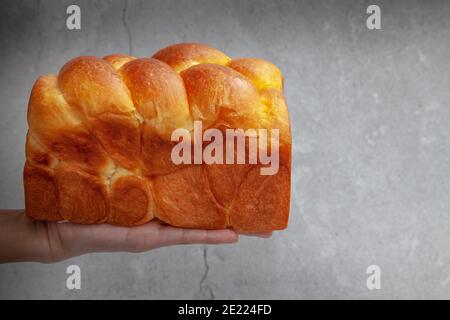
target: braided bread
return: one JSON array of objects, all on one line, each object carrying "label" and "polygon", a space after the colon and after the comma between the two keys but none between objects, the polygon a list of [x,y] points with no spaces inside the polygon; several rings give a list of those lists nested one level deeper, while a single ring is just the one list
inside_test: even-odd
[{"label": "braided bread", "polygon": [[[167,47],[154,54],[152,58],[140,58],[115,54],[101,58],[82,56],[65,63],[58,75],[41,76],[34,84],[29,101],[24,181],[26,213],[31,218],[50,221],[67,220],[81,224],[107,223],[126,226],[140,225],[157,218],[173,226],[192,228],[217,229],[230,227],[242,232],[262,232],[286,228],[289,213],[291,150],[291,139],[288,113],[282,92],[283,82],[281,73],[277,67],[265,60],[245,58],[232,60],[222,52],[205,45],[184,43]],[[279,169],[275,175],[262,175],[260,170],[264,163],[226,164],[176,164],[170,159],[175,142],[171,140],[173,131],[182,127],[192,133],[194,121],[201,121],[202,129],[215,128],[223,132],[228,128],[279,129]]]}]

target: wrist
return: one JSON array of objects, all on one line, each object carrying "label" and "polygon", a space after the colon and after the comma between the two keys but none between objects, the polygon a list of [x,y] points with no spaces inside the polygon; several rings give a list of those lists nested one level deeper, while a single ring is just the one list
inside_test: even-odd
[{"label": "wrist", "polygon": [[30,219],[25,215],[24,210],[0,210],[0,242],[3,244],[0,248],[0,263],[15,262],[38,262],[49,263],[54,261],[49,244],[49,240],[46,223]]}]

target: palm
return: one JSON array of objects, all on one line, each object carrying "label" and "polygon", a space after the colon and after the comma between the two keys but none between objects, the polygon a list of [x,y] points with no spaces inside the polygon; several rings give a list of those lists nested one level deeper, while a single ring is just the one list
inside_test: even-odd
[{"label": "palm", "polygon": [[91,225],[82,225],[70,223],[60,223],[50,222],[46,223],[50,248],[53,256],[56,260],[65,259],[67,254],[71,256],[78,255],[89,252],[109,252],[118,251],[141,252],[164,246],[180,244],[189,244],[200,243],[209,244],[232,243],[238,241],[238,236],[236,232],[230,229],[218,230],[206,230],[177,228],[164,224],[157,220],[154,220],[141,226],[129,227],[114,226],[109,224]]},{"label": "palm", "polygon": [[[62,223],[38,221],[27,218],[23,210],[0,210],[0,242],[12,244],[0,246],[0,262],[27,261],[53,262],[92,252],[113,252],[117,251],[142,252],[164,246],[183,244],[212,244],[233,243],[238,240],[238,233],[232,229],[212,230],[186,229],[169,226],[156,219],[141,226],[129,227],[116,226],[108,224],[84,225],[67,222]],[[248,235],[262,237],[269,237],[271,233],[256,233]]]}]

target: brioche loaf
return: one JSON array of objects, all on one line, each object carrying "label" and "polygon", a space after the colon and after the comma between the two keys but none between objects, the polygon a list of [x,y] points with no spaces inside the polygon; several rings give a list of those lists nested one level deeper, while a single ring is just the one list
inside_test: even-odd
[{"label": "brioche loaf", "polygon": [[[40,220],[54,221],[67,220],[81,224],[107,223],[126,226],[140,225],[157,218],[173,226],[192,228],[217,229],[231,227],[240,232],[260,232],[284,229],[288,222],[290,199],[291,139],[288,113],[283,94],[283,81],[281,73],[276,66],[264,60],[247,58],[233,60],[220,51],[202,44],[183,43],[164,48],[148,59],[116,54],[100,58],[86,56],[78,57],[66,63],[57,75],[41,76],[35,83],[29,100],[24,183],[26,212],[29,217]],[[262,175],[259,170],[264,164],[174,164],[171,160],[171,151],[175,143],[171,139],[172,132],[179,127],[192,131],[194,121],[202,121],[203,129],[248,128],[279,129],[279,171],[273,175]]]}]

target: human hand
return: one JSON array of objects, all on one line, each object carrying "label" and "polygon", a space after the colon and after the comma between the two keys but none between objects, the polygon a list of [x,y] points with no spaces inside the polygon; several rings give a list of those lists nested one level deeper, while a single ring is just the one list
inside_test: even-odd
[{"label": "human hand", "polygon": [[[134,227],[123,227],[106,224],[90,225],[83,225],[66,222],[49,222],[32,220],[25,215],[24,210],[0,210],[0,262],[38,261],[39,262],[52,263],[87,253],[96,252],[142,252],[165,246],[184,244],[215,244],[234,243],[238,241],[239,235],[231,229],[213,230],[185,229],[169,226],[155,219],[143,225]],[[252,235],[265,238],[270,237],[271,233],[250,234]]]}]

